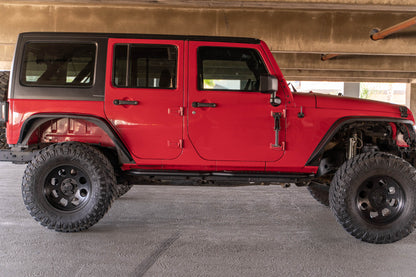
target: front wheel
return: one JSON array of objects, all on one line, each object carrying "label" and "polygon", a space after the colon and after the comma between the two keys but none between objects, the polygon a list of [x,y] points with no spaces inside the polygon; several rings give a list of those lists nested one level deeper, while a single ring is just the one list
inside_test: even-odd
[{"label": "front wheel", "polygon": [[330,206],[338,221],[351,235],[366,242],[373,243],[389,243],[397,241],[407,236],[414,230],[416,222],[416,169],[403,159],[387,153],[365,153],[356,156],[343,164],[336,173],[331,183],[329,195],[330,201]]},{"label": "front wheel", "polygon": [[98,150],[88,145],[75,142],[69,142],[48,146],[40,151],[27,166],[23,177],[22,188],[23,199],[26,207],[34,218],[47,228],[63,232],[74,232],[86,229],[98,222],[108,210],[113,200],[115,181],[114,171],[108,159]]}]

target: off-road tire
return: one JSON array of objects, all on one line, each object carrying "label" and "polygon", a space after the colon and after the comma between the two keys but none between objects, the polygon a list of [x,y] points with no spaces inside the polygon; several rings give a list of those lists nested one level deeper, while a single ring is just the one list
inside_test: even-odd
[{"label": "off-road tire", "polygon": [[[0,101],[6,101],[7,99],[8,86],[9,78],[9,72],[7,71],[0,71]],[[0,149],[7,149],[9,148],[7,142],[6,135],[6,131],[5,127],[0,127]]]},{"label": "off-road tire", "polygon": [[59,232],[75,232],[85,230],[99,221],[109,209],[114,198],[116,181],[113,168],[107,158],[98,150],[88,145],[76,142],[66,142],[52,145],[40,150],[26,167],[22,183],[22,192],[24,203],[30,213],[41,225]]},{"label": "off-road tire", "polygon": [[314,199],[325,206],[329,206],[329,185],[316,183],[312,182],[307,188],[310,193]]},{"label": "off-road tire", "polygon": [[376,153],[372,152],[358,155],[344,163],[337,171],[331,183],[329,193],[330,207],[339,222],[347,232],[358,239],[371,243],[391,243],[399,240],[410,234],[415,229],[416,215],[416,169],[403,159],[387,153]]},{"label": "off-road tire", "polygon": [[132,184],[117,184],[116,187],[116,198],[119,198],[128,192],[133,186]]}]

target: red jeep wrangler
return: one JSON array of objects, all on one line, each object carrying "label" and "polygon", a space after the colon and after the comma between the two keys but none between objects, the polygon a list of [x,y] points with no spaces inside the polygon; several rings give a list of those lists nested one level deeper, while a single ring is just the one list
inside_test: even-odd
[{"label": "red jeep wrangler", "polygon": [[108,210],[114,198],[126,192],[132,185],[155,180],[169,181],[180,180],[184,183],[223,183],[234,182],[238,184],[277,183],[307,186],[317,200],[330,206],[337,219],[351,235],[366,242],[387,243],[399,240],[413,231],[416,221],[416,186],[414,117],[406,107],[337,96],[292,93],[266,44],[258,39],[218,37],[73,33],[24,33],[19,36],[12,70],[10,75],[8,97],[1,105],[2,119],[7,129],[7,148],[0,151],[0,160],[28,164],[23,177],[22,188],[24,202],[33,217],[43,225],[56,231],[71,232],[84,230],[99,221]]}]

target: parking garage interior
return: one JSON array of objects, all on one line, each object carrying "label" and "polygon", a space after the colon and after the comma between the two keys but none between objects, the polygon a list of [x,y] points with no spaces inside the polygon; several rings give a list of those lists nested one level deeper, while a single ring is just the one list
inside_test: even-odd
[{"label": "parking garage interior", "polygon": [[[21,200],[20,184],[25,166],[2,163],[0,167],[0,276],[362,276],[414,276],[413,258],[416,253],[416,236],[412,235],[394,245],[384,246],[366,244],[349,237],[330,215],[330,209],[314,201],[305,188],[275,186],[231,187],[136,186],[127,194],[114,202],[108,217],[86,232],[73,234],[57,233],[44,229],[30,218]],[[0,1],[0,71],[10,71],[18,33],[26,32],[83,32],[251,37],[263,40],[267,43],[283,73],[294,89],[307,93],[311,90],[338,95],[378,100],[405,105],[416,113],[416,2],[412,0],[321,0],[215,0],[114,0],[57,0],[41,1]]]}]

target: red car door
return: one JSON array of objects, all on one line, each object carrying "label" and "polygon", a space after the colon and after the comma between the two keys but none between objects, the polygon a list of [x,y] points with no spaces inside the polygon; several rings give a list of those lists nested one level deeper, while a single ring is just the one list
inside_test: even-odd
[{"label": "red car door", "polygon": [[[189,75],[188,120],[189,138],[193,146],[201,157],[206,160],[229,161],[276,161],[282,157],[285,132],[283,115],[284,103],[277,107],[272,107],[269,102],[270,95],[259,92],[259,76],[265,74],[273,74],[272,67],[263,51],[260,44],[245,44],[202,42],[189,42]],[[276,145],[276,127],[280,127],[278,143]],[[280,114],[280,119],[272,115]]]},{"label": "red car door", "polygon": [[184,41],[137,39],[109,39],[108,46],[105,103],[105,112],[108,119],[113,125],[132,154],[138,158],[147,159],[175,159],[182,153],[184,92],[183,88],[183,69]]}]

